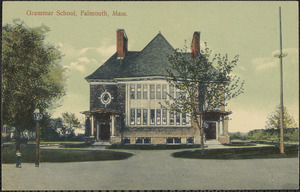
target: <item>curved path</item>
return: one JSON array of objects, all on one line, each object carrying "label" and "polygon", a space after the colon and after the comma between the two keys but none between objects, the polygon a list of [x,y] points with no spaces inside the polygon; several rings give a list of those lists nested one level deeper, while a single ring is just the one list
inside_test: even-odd
[{"label": "curved path", "polygon": [[18,169],[13,164],[2,164],[2,189],[7,190],[108,190],[116,190],[120,189],[127,190],[155,190],[159,189],[166,190],[176,190],[234,189],[297,189],[299,184],[298,165],[298,158],[278,159],[231,160],[203,160],[172,158],[170,153],[181,150],[117,150],[129,152],[135,155],[126,160],[114,161],[89,162],[71,163],[41,163],[39,168],[35,168],[33,164],[23,163],[22,168]]}]

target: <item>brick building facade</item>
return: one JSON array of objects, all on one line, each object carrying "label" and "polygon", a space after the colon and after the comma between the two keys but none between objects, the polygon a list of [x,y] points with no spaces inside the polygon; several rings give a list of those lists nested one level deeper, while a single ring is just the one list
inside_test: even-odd
[{"label": "brick building facade", "polygon": [[[179,91],[166,81],[166,77],[168,76],[167,69],[171,69],[167,60],[167,54],[172,54],[175,50],[164,37],[159,32],[154,38],[142,51],[128,51],[128,39],[124,30],[118,29],[116,34],[117,38],[117,42],[116,53],[113,55],[101,66],[93,73],[85,78],[90,83],[90,110],[82,113],[86,115],[86,128],[85,132],[86,136],[94,137],[96,141],[108,141],[111,143],[134,144],[200,144],[200,132],[191,119],[189,113],[178,113],[161,107],[161,103],[170,98],[168,95],[176,95]],[[226,119],[227,114],[223,108],[220,114],[217,118],[208,119],[205,131],[207,140],[215,140],[224,143],[230,142],[228,134],[228,123]],[[200,32],[195,32],[193,36],[191,47],[191,55],[197,57],[200,53]]]}]

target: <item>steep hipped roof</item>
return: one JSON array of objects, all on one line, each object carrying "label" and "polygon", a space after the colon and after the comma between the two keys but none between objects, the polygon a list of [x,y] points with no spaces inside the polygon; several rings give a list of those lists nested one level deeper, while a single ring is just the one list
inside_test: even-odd
[{"label": "steep hipped roof", "polygon": [[174,51],[174,49],[164,37],[160,33],[154,37],[154,38],[143,50],[139,52],[133,51],[127,51],[126,56],[122,59],[117,59],[117,55],[116,53],[111,57],[101,66],[93,73],[85,78],[87,80],[99,79],[108,80],[118,78],[140,77],[157,76],[169,76],[167,69],[171,69],[167,59],[167,54],[172,54]]}]

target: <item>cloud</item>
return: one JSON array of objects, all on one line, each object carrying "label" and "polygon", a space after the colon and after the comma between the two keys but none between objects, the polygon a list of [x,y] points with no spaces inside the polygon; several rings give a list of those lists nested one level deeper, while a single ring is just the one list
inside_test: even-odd
[{"label": "cloud", "polygon": [[[251,61],[253,65],[255,65],[256,72],[257,71],[262,71],[278,66],[279,63],[278,58],[274,57],[275,55],[279,55],[279,50],[276,50],[272,51],[272,57],[265,57],[255,58]],[[298,60],[299,54],[298,56],[299,51],[298,48],[286,48],[288,49],[283,49],[283,54],[287,54],[289,59],[291,59],[292,62],[297,62]]]},{"label": "cloud", "polygon": [[73,69],[74,69],[81,72],[85,72],[86,71],[85,66],[80,64],[80,62],[71,62],[70,64],[70,68]]},{"label": "cloud", "polygon": [[[289,55],[294,55],[294,54],[298,55],[299,51],[298,48],[287,48],[282,50],[283,54],[286,53]],[[274,50],[272,53],[273,56],[280,53],[280,50]]]},{"label": "cloud", "polygon": [[[89,66],[94,65],[92,66],[97,66],[98,64],[97,60],[93,58],[83,57],[78,58],[76,61],[71,62],[69,68],[71,70],[76,70],[83,73],[86,72],[86,68],[89,64]],[[64,68],[66,68],[69,66],[64,66]]]},{"label": "cloud", "polygon": [[104,45],[98,48],[96,48],[96,51],[102,55],[102,56],[107,57],[111,56],[112,54],[116,52],[116,46],[114,45]]},{"label": "cloud", "polygon": [[278,59],[273,57],[259,57],[261,58],[256,58],[252,59],[252,63],[255,67],[256,71],[263,71],[274,67],[278,65]]},{"label": "cloud", "polygon": [[87,48],[83,48],[79,50],[79,55],[83,55],[87,53],[87,51],[95,49],[96,48],[90,47],[85,47]]},{"label": "cloud", "polygon": [[69,60],[69,65],[65,65],[65,67],[69,67],[70,70],[75,70],[84,73],[88,70],[89,66],[99,66],[99,63],[101,63],[109,57],[116,51],[115,49],[115,45],[105,44],[104,44],[100,47],[85,47],[80,49],[76,49],[73,47],[69,45],[64,46],[63,48],[63,52],[68,60]]},{"label": "cloud", "polygon": [[116,44],[104,43],[99,47],[86,47],[78,49],[76,49],[72,46],[68,44],[62,46],[62,43],[58,43],[57,47],[62,48],[62,50],[65,56],[73,58],[74,57],[86,57],[86,55],[93,54],[97,54],[103,57],[108,57],[112,55],[112,54],[116,52]]},{"label": "cloud", "polygon": [[82,57],[77,59],[79,60],[77,61],[85,63],[89,63],[91,60],[86,57]]}]

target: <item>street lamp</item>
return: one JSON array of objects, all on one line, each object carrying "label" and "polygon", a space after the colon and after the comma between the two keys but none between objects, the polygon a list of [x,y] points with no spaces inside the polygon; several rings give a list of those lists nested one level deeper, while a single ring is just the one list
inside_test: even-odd
[{"label": "street lamp", "polygon": [[36,122],[36,152],[35,167],[39,167],[39,124],[41,121],[43,117],[43,114],[39,112],[41,111],[39,109],[35,109],[34,113],[33,114],[34,121]]}]

